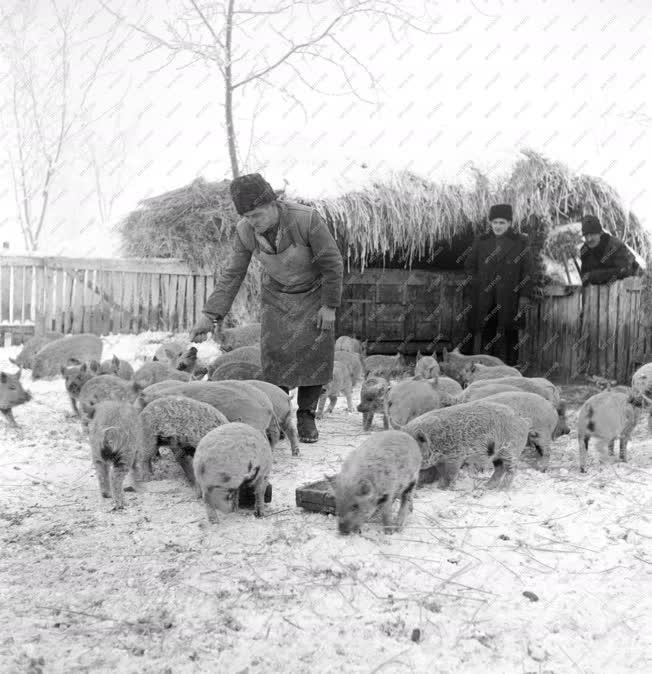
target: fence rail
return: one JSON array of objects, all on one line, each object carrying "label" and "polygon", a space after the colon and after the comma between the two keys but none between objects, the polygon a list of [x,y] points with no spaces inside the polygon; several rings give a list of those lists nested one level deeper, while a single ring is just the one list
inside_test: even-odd
[{"label": "fence rail", "polygon": [[[11,333],[21,341],[28,335],[54,329],[66,333],[135,333],[145,330],[185,331],[195,322],[215,284],[212,270],[194,269],[175,259],[114,259],[0,255],[0,333]],[[551,286],[529,314],[526,330],[521,333],[520,360],[528,373],[570,380],[583,374],[598,374],[624,383],[639,364],[652,360],[652,334],[641,314],[642,280],[636,277],[601,286]],[[390,350],[405,341],[418,345],[437,340],[442,344],[454,346],[466,336],[462,275],[455,273],[371,269],[347,274],[338,324],[339,330],[384,345]]]}]

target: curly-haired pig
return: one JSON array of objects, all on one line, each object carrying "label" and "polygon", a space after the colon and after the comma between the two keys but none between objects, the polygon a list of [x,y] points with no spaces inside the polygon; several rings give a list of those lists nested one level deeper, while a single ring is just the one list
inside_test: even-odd
[{"label": "curly-haired pig", "polygon": [[[462,386],[455,380],[447,376],[441,375],[428,379],[434,387],[443,394],[445,394],[455,402],[457,402],[457,397],[462,394],[463,390]],[[417,380],[416,376],[414,379]]]},{"label": "curly-haired pig", "polygon": [[440,408],[442,404],[442,395],[429,380],[406,380],[391,385],[385,396],[385,405],[390,424],[395,429],[400,429],[412,419],[431,410]]},{"label": "curly-haired pig", "polygon": [[210,377],[210,381],[240,380],[257,379],[262,378],[262,369],[260,365],[244,361],[231,361],[233,362],[223,363],[216,367]]},{"label": "curly-haired pig", "polygon": [[134,374],[133,380],[136,386],[141,390],[155,383],[166,380],[173,379],[184,382],[190,380],[191,376],[188,372],[180,371],[165,362],[153,361],[148,361],[143,364]]},{"label": "curly-haired pig", "polygon": [[79,364],[72,360],[69,365],[61,367],[61,373],[64,379],[64,384],[70,400],[74,416],[80,417],[80,414],[77,403],[78,403],[82,388],[86,382],[99,374],[100,365],[96,360],[89,363],[83,363]]},{"label": "curly-haired pig", "polygon": [[[343,463],[339,474],[327,478],[334,488],[339,533],[346,534],[356,531],[380,508],[385,533],[401,530],[408,513],[412,508],[413,493],[418,481],[421,462],[421,452],[415,440],[404,431],[390,430],[384,432],[372,434],[358,447],[349,453]],[[392,523],[392,507],[395,499],[400,499],[400,506],[396,520]]]},{"label": "curly-haired pig", "polygon": [[488,489],[502,485],[506,489],[510,486],[514,476],[516,459],[527,444],[531,421],[521,416],[505,405],[482,400],[471,403],[465,403],[428,412],[410,421],[404,428],[418,443],[422,457],[421,482],[431,482],[438,477],[440,487],[445,488],[452,484],[460,469],[466,463],[481,466],[491,463],[495,469],[487,484]]},{"label": "curly-haired pig", "polygon": [[619,457],[622,462],[627,462],[627,445],[640,416],[643,403],[643,398],[638,391],[632,390],[629,394],[616,391],[605,391],[591,396],[580,408],[577,421],[577,433],[579,448],[579,464],[581,472],[585,472],[588,448],[590,438],[595,437],[599,440],[598,448],[603,461],[607,460],[607,448],[610,456],[614,455],[615,440],[619,439]]},{"label": "curly-haired pig", "polygon": [[388,380],[401,378],[406,373],[406,366],[401,354],[397,353],[395,356],[381,355],[377,354],[368,356],[364,359],[364,378],[371,376],[380,376]]},{"label": "curly-haired pig", "polygon": [[138,483],[139,475],[139,464],[143,454],[144,442],[143,426],[137,410],[129,403],[105,400],[94,406],[82,406],[83,413],[89,418],[89,439],[93,463],[97,474],[101,495],[105,498],[113,497],[115,510],[123,508],[124,502],[122,485],[127,474],[131,472],[135,488]]},{"label": "curly-haired pig", "polygon": [[360,341],[354,338],[347,336],[341,336],[336,339],[335,345],[335,350],[348,351],[357,354],[362,355],[363,349],[362,345]]},{"label": "curly-haired pig", "polygon": [[59,375],[62,366],[66,366],[72,361],[79,363],[101,360],[103,344],[100,338],[95,335],[86,333],[67,336],[50,342],[42,347],[33,358],[32,376],[33,380],[53,377]]},{"label": "curly-haired pig", "polygon": [[528,442],[537,451],[536,467],[542,471],[548,470],[552,441],[569,431],[566,422],[564,405],[557,409],[547,400],[537,394],[520,391],[497,393],[483,399],[488,402],[494,402],[506,405],[522,416],[531,420],[530,432]]},{"label": "curly-haired pig", "polygon": [[192,380],[200,380],[208,373],[208,364],[198,358],[198,352],[196,346],[191,346],[183,352],[177,360],[175,365],[176,369],[190,374]]},{"label": "curly-haired pig", "polygon": [[4,372],[0,372],[0,411],[11,426],[15,428],[18,426],[13,416],[12,409],[17,406],[28,402],[33,398],[29,391],[25,390],[20,382],[22,371],[20,367],[16,374],[9,374]]},{"label": "curly-haired pig", "polygon": [[10,357],[9,361],[20,368],[32,369],[33,365],[33,361],[36,354],[42,347],[49,343],[64,337],[63,333],[52,331],[48,331],[43,334],[34,336],[29,339],[24,343],[21,351],[14,359]]},{"label": "curly-haired pig", "polygon": [[152,471],[152,461],[158,451],[158,444],[168,444],[175,458],[180,465],[191,484],[195,485],[195,478],[192,467],[192,459],[200,439],[211,430],[229,421],[219,410],[210,405],[185,396],[173,395],[165,395],[151,402],[141,413],[142,424],[147,430],[147,441],[142,464],[151,477]]},{"label": "curly-haired pig", "polygon": [[416,362],[414,372],[414,379],[430,379],[438,376],[440,372],[439,362],[433,356],[422,356],[419,350],[416,357]]},{"label": "curly-haired pig", "polygon": [[465,355],[460,352],[458,346],[449,353],[445,347],[443,350],[443,361],[440,365],[440,371],[444,374],[456,380],[461,384],[465,383],[462,374],[469,364],[476,362],[489,366],[506,365],[501,359],[487,354],[481,354]]},{"label": "curly-haired pig", "polygon": [[199,442],[193,460],[193,468],[196,479],[198,497],[203,498],[208,519],[212,524],[218,521],[217,511],[228,513],[238,510],[240,490],[244,485],[253,489],[255,497],[254,513],[256,517],[263,517],[264,497],[272,462],[271,448],[262,432],[244,423],[233,422],[222,425],[208,432]]},{"label": "curly-haired pig", "polygon": [[115,354],[111,357],[113,358],[102,361],[99,367],[98,374],[110,374],[115,375],[123,379],[128,381],[132,379],[134,375],[134,370],[130,363],[124,360],[119,359]]},{"label": "curly-haired pig", "polygon": [[169,341],[161,344],[157,349],[152,360],[155,362],[159,362],[176,368],[176,363],[179,357],[183,354],[184,348],[179,342],[173,341]]},{"label": "curly-haired pig", "polygon": [[232,351],[240,347],[254,345],[261,342],[261,323],[252,323],[248,325],[231,328],[220,328],[216,336],[220,343],[220,347],[222,351],[227,352]]},{"label": "curly-haired pig", "polygon": [[91,408],[103,401],[107,400],[133,403],[136,399],[138,395],[138,390],[133,382],[128,382],[114,375],[102,375],[93,377],[84,383],[80,391],[78,401],[78,406],[80,410],[80,416],[82,427],[86,428],[88,425],[89,416],[84,410]]},{"label": "curly-haired pig", "polygon": [[632,390],[642,396],[649,409],[648,418],[648,429],[652,434],[652,363],[646,363],[637,369],[632,376]]},{"label": "curly-haired pig", "polygon": [[320,396],[316,413],[316,418],[320,420],[323,416],[326,399],[329,398],[329,406],[326,411],[329,415],[332,412],[336,404],[338,395],[344,395],[346,399],[348,413],[353,412],[352,394],[353,382],[353,377],[350,368],[346,363],[336,360],[333,366],[333,373],[331,381],[323,388]]},{"label": "curly-haired pig", "polygon": [[362,384],[360,395],[360,403],[356,409],[363,414],[363,430],[368,432],[371,428],[373,419],[375,413],[382,413],[383,417],[383,426],[386,431],[389,427],[389,420],[384,403],[386,394],[389,388],[389,383],[385,378],[377,376],[372,376],[365,379]]},{"label": "curly-haired pig", "polygon": [[517,368],[505,365],[496,365],[490,366],[475,362],[471,362],[463,369],[461,375],[467,385],[475,381],[495,379],[515,376],[521,378],[522,374]]},{"label": "curly-haired pig", "polygon": [[561,400],[561,396],[559,388],[545,378],[537,377],[510,376],[493,379],[476,381],[470,384],[464,391],[462,395],[463,400],[471,399],[475,394],[476,391],[484,389],[485,387],[504,386],[508,386],[516,389],[538,394],[547,399],[556,406],[560,404]]},{"label": "curly-haired pig", "polygon": [[271,401],[261,390],[243,381],[230,380],[217,382],[208,381],[180,383],[175,387],[171,386],[158,391],[152,392],[146,396],[142,392],[139,399],[140,406],[144,408],[157,398],[167,395],[183,395],[210,404],[224,414],[230,422],[240,421],[248,424],[266,433],[271,446],[274,447],[280,437],[280,429]]},{"label": "curly-haired pig", "polygon": [[208,365],[208,376],[209,380],[216,368],[225,363],[238,362],[244,361],[261,366],[261,348],[259,343],[247,346],[240,347],[226,353],[223,353],[214,358]]},{"label": "curly-haired pig", "polygon": [[363,372],[363,365],[359,354],[349,351],[335,350],[334,355],[334,363],[340,362],[345,363],[349,368],[351,375],[351,382],[353,387],[357,386],[362,378]]},{"label": "curly-haired pig", "polygon": [[300,452],[299,447],[298,431],[296,427],[295,416],[292,409],[291,398],[283,389],[271,383],[259,380],[246,380],[246,383],[251,385],[258,389],[267,396],[272,405],[281,430],[286,435],[289,440],[291,448],[291,452],[293,456],[298,456]]}]

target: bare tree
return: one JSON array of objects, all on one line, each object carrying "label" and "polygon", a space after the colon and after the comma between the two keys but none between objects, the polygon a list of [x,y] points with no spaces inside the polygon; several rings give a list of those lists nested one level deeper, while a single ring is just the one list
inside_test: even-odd
[{"label": "bare tree", "polygon": [[[54,187],[62,172],[67,150],[79,145],[79,140],[92,124],[98,121],[107,111],[92,115],[91,96],[101,72],[115,47],[120,27],[117,21],[103,35],[82,39],[81,0],[75,0],[64,6],[62,0],[48,0],[53,26],[44,26],[42,6],[37,0],[15,3],[14,10],[0,9],[0,56],[6,67],[4,83],[10,93],[2,110],[6,132],[4,140],[20,225],[26,249],[36,250],[47,226]],[[86,60],[90,65],[84,68]]]},{"label": "bare tree", "polygon": [[[366,36],[380,24],[387,26],[396,41],[396,28],[409,35],[410,31],[433,35],[455,33],[468,19],[450,31],[436,32],[431,29],[438,22],[425,15],[419,17],[407,9],[408,1],[376,0],[280,0],[270,9],[261,9],[255,0],[191,0],[173,21],[166,21],[167,36],[156,34],[139,22],[132,23],[108,5],[105,0],[98,0],[106,10],[140,33],[146,39],[147,49],[143,55],[159,50],[166,50],[169,54],[167,65],[181,54],[191,57],[191,63],[200,62],[208,63],[218,71],[223,82],[224,124],[233,178],[238,176],[240,171],[237,135],[234,118],[234,98],[248,87],[256,85],[272,88],[291,99],[306,112],[301,100],[283,83],[282,72],[321,94],[326,94],[309,74],[319,62],[338,71],[348,92],[363,100],[354,83],[354,72],[362,69],[373,89],[378,82],[372,72],[343,40],[341,33],[355,21],[360,25],[361,35]],[[296,30],[295,26],[302,23],[311,25]],[[259,37],[264,30],[268,39]],[[361,39],[360,45],[368,41]]]}]

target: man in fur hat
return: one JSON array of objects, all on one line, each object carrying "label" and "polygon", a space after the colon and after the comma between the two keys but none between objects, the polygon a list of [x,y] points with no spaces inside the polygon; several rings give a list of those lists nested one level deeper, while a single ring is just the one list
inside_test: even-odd
[{"label": "man in fur hat", "polygon": [[296,203],[278,201],[272,188],[260,174],[254,173],[234,178],[230,187],[232,200],[241,219],[237,225],[230,258],[203,310],[204,315],[191,330],[190,340],[200,341],[219,324],[229,310],[246,274],[252,255],[260,261],[264,270],[261,285],[261,356],[264,379],[288,391],[298,386],[297,430],[301,442],[315,442],[319,438],[315,422],[315,411],[322,389],[332,378],[334,355],[334,332],[335,312],[341,301],[344,261],[325,222],[314,209]]},{"label": "man in fur hat", "polygon": [[471,282],[472,302],[468,316],[469,328],[473,337],[473,353],[486,353],[491,351],[511,366],[518,362],[518,330],[525,327],[525,313],[531,298],[531,267],[530,252],[527,237],[514,231],[512,227],[512,207],[508,203],[491,206],[489,214],[490,231],[475,238],[470,252],[465,261],[465,270]]},{"label": "man in fur hat", "polygon": [[640,267],[631,251],[620,241],[603,230],[599,219],[592,215],[585,215],[582,220],[582,234],[585,239],[580,251],[581,265],[581,276],[583,285],[594,284],[604,284],[615,280],[637,275],[641,272]]}]

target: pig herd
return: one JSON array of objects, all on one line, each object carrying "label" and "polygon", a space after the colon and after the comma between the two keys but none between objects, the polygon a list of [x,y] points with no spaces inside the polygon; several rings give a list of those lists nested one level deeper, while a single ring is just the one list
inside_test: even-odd
[{"label": "pig herd", "polygon": [[[160,445],[167,445],[205,505],[209,522],[217,522],[217,512],[235,512],[244,493],[253,495],[255,516],[261,517],[270,493],[269,479],[273,450],[281,438],[288,437],[293,457],[300,454],[290,395],[262,379],[259,324],[221,331],[223,353],[209,363],[199,360],[196,347],[169,342],[160,346],[153,358],[134,371],[130,364],[115,357],[101,362],[102,341],[91,334],[65,336],[51,332],[28,341],[14,363],[20,367],[17,374],[0,373],[0,412],[15,427],[12,408],[32,400],[20,383],[21,368],[31,369],[34,380],[62,375],[73,412],[87,435],[101,494],[122,509],[125,478],[130,475],[131,489],[139,490],[141,481],[151,478]],[[415,488],[435,481],[442,489],[451,485],[462,467],[493,468],[487,488],[509,488],[521,457],[543,472],[548,468],[553,441],[570,431],[559,389],[547,379],[525,377],[493,356],[481,354],[469,356],[444,350],[442,363],[432,356],[418,356],[413,371],[400,356],[366,355],[363,343],[344,335],[337,340],[332,380],[324,386],[317,410],[317,419],[332,411],[340,394],[345,398],[349,413],[353,411],[352,390],[361,383],[359,404],[364,432],[372,430],[375,414],[382,415],[383,432],[373,433],[346,457],[338,474],[328,477],[335,495],[340,533],[357,531],[379,509],[386,533],[400,529],[412,507]],[[597,438],[602,459],[608,461],[618,439],[620,460],[627,461],[627,445],[644,406],[652,406],[652,364],[646,364],[634,373],[631,388],[604,381],[604,390],[590,397],[579,410],[577,425],[580,471],[585,471],[589,438]],[[392,520],[392,506],[399,499],[398,515]],[[652,414],[647,423],[652,431]]]}]

